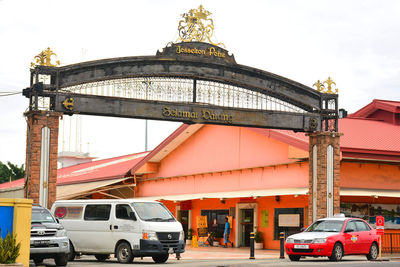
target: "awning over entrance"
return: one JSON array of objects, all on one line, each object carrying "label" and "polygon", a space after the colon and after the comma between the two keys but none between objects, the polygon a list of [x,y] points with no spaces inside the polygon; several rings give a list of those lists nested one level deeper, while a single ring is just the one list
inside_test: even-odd
[{"label": "awning over entrance", "polygon": [[116,179],[99,181],[93,182],[64,185],[57,185],[57,200],[66,199],[72,199],[77,196],[81,196],[80,197],[105,190],[114,189],[121,187],[125,187],[128,185],[119,185],[103,188],[120,182],[129,178],[119,178],[121,179]]},{"label": "awning over entrance", "polygon": [[343,196],[360,196],[381,197],[400,197],[400,192],[399,190],[395,190],[375,189],[371,189],[351,188],[341,188],[340,191],[340,195]]},{"label": "awning over entrance", "polygon": [[157,196],[143,197],[139,197],[136,199],[166,200],[175,201],[182,201],[196,199],[221,198],[220,199],[236,198],[253,197],[255,198],[267,196],[284,195],[302,195],[307,194],[309,190],[308,187],[304,187],[300,188],[285,188],[271,189],[257,190],[237,191],[223,192],[201,193],[193,194],[171,195]]}]

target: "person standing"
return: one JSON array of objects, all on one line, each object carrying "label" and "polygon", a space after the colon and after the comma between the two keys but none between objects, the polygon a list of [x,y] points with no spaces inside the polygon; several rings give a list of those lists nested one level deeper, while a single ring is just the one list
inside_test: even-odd
[{"label": "person standing", "polygon": [[232,243],[229,239],[230,231],[230,225],[228,219],[228,217],[225,217],[225,222],[224,239],[224,247],[227,247],[227,244],[230,243],[231,243],[232,248],[233,246],[233,241]]}]

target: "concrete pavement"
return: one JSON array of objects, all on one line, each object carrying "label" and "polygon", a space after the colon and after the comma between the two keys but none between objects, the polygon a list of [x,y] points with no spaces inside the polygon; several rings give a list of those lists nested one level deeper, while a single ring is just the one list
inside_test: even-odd
[{"label": "concrete pavement", "polygon": [[[306,265],[333,264],[326,257],[322,258],[311,258],[309,257],[299,262],[290,262],[286,254],[284,259],[279,260],[280,254],[279,250],[255,250],[255,260],[249,260],[250,254],[249,248],[234,248],[212,247],[205,247],[191,248],[190,246],[186,246],[186,252],[182,254],[180,260],[176,259],[175,254],[171,254],[167,263],[179,266],[246,266],[250,265],[263,266],[267,265],[280,266],[291,266]],[[92,256],[87,256],[85,255],[69,263],[68,266],[116,266],[117,260],[113,257],[105,262],[99,262]],[[365,256],[361,255],[362,256],[345,256],[342,261],[337,264],[354,262],[374,265],[373,262],[367,260]],[[398,263],[393,266],[400,265],[400,254],[384,254],[381,259],[388,260],[393,264]],[[151,258],[147,257],[143,259],[139,258],[134,259],[133,264],[139,265],[144,264],[151,264],[151,266],[159,266],[154,264]],[[55,266],[54,261],[49,259],[44,261],[46,262],[42,266],[50,267]],[[35,266],[31,260],[31,267]]]}]

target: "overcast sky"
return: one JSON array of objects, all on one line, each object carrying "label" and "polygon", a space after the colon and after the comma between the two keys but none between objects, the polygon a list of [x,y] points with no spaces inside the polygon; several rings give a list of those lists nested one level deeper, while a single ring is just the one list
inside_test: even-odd
[{"label": "overcast sky", "polygon": [[[237,63],[265,70],[311,86],[318,80],[324,80],[330,76],[336,83],[339,90],[339,106],[353,113],[375,99],[400,100],[400,1],[365,1],[334,0],[300,1],[281,0],[267,1],[221,1],[170,1],[166,0],[140,1],[94,1],[72,0],[64,1],[0,0],[0,92],[21,91],[29,85],[29,68],[34,56],[49,46],[56,54],[63,65],[97,59],[128,56],[154,55],[169,42],[176,40],[180,15],[201,4],[212,13],[215,29],[215,36],[235,57]],[[82,116],[82,151],[101,158],[110,157],[144,151],[144,120]],[[0,96],[0,162],[25,163],[26,135],[26,123],[23,114],[28,106],[28,100],[21,95]],[[181,124],[176,123],[149,121],[149,149],[152,149]]]}]

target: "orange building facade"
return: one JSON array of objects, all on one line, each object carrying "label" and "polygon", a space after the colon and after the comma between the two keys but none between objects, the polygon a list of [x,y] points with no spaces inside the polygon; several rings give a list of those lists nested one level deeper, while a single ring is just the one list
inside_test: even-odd
[{"label": "orange building facade", "polygon": [[[207,216],[208,232],[223,232],[224,216],[232,216],[232,229],[231,240],[237,246],[249,246],[249,232],[256,231],[262,232],[264,239],[264,248],[279,249],[279,232],[293,233],[310,224],[307,214],[309,210],[309,188],[308,137],[301,133],[296,133],[280,130],[217,126],[213,125],[183,125],[130,171],[137,178],[136,196],[161,200],[181,221],[185,227],[198,231],[197,218],[201,216]],[[339,120],[339,128],[343,135],[341,139],[340,190],[341,211],[349,216],[362,217],[374,225],[376,215],[385,215],[387,232],[400,232],[400,126],[398,118],[400,114],[399,102],[375,100],[371,104],[354,114]]]}]

